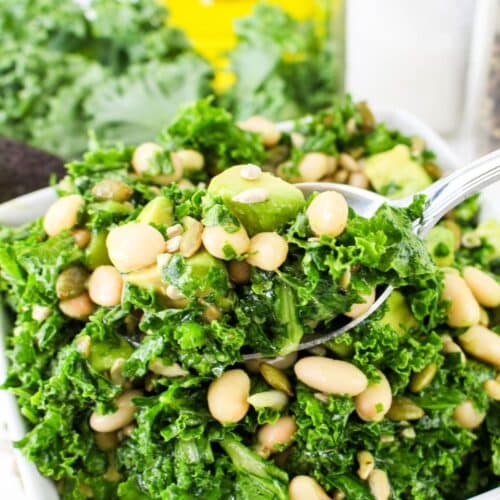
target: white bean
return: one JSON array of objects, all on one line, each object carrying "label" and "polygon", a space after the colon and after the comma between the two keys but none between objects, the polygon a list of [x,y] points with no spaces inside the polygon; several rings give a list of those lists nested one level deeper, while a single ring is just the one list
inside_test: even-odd
[{"label": "white bean", "polygon": [[478,323],[480,319],[480,309],[479,305],[464,279],[456,273],[445,273],[444,280],[444,288],[442,294],[442,299],[450,302],[448,313],[447,325],[454,327],[467,327]]},{"label": "white bean", "polygon": [[94,303],[106,307],[114,306],[120,303],[123,285],[123,280],[121,275],[112,265],[98,266],[93,272],[90,277],[88,285],[88,289],[90,297]]},{"label": "white bean", "polygon": [[203,155],[199,152],[195,150],[189,149],[185,149],[183,150],[179,150],[174,153],[173,154],[180,163],[183,169],[190,172],[194,171],[198,171],[203,169],[205,163]]},{"label": "white bean", "polygon": [[375,469],[368,475],[368,482],[370,490],[375,500],[388,500],[391,493],[391,489],[389,481],[386,472],[380,469]]},{"label": "white bean", "polygon": [[319,194],[315,197],[307,209],[307,215],[312,232],[317,236],[326,235],[335,237],[341,234],[344,230],[347,224],[348,216],[348,205],[343,195],[334,191],[327,191]]},{"label": "white bean", "polygon": [[85,229],[74,229],[70,232],[76,244],[79,248],[84,248],[87,246],[91,239],[91,233],[89,230]]},{"label": "white bean", "polygon": [[95,306],[92,302],[87,292],[85,292],[80,295],[71,299],[63,300],[59,302],[59,309],[67,316],[74,319],[83,320],[87,319],[93,312],[95,308]]},{"label": "white bean", "polygon": [[90,427],[97,432],[104,432],[106,433],[115,431],[124,427],[131,423],[134,419],[136,410],[136,407],[132,400],[141,396],[142,392],[138,390],[131,390],[122,394],[116,401],[117,410],[112,413],[106,414],[100,414],[96,412],[93,412],[90,418]]},{"label": "white bean", "polygon": [[241,224],[239,228],[236,232],[227,232],[223,226],[215,226],[204,227],[202,235],[202,241],[205,248],[211,255],[217,258],[225,260],[230,260],[235,256],[240,256],[247,252],[250,244],[250,240],[244,227]]},{"label": "white bean", "polygon": [[297,426],[293,417],[289,416],[281,416],[276,422],[263,425],[259,430],[257,434],[257,439],[260,446],[262,447],[264,452],[270,453],[274,452],[276,447],[289,444],[297,430]]},{"label": "white bean", "polygon": [[235,423],[244,418],[249,408],[248,400],[250,388],[250,380],[247,374],[241,369],[233,369],[226,372],[210,384],[208,391],[207,398],[209,410],[214,419],[223,424]]},{"label": "white bean", "polygon": [[288,254],[288,244],[286,240],[276,232],[263,232],[257,234],[250,239],[249,252],[247,262],[251,265],[267,271],[276,271],[285,261]]},{"label": "white bean", "polygon": [[149,142],[140,145],[136,148],[133,154],[131,163],[136,173],[140,175],[145,173],[151,168],[151,163],[155,156],[163,151],[163,148],[157,144]]},{"label": "white bean", "polygon": [[489,329],[480,325],[474,325],[461,335],[458,338],[460,344],[466,352],[486,363],[488,363],[500,368],[500,335]]},{"label": "white bean", "polygon": [[78,218],[78,213],[85,203],[83,197],[80,195],[75,194],[61,197],[51,205],[44,217],[43,226],[46,233],[50,236],[54,236],[67,229],[71,229],[76,225]]},{"label": "white bean", "polygon": [[328,173],[329,167],[329,160],[326,154],[318,152],[311,152],[304,155],[299,164],[298,167],[301,179],[305,182],[311,182],[318,181]]},{"label": "white bean", "polygon": [[479,304],[489,308],[494,308],[500,306],[500,285],[494,278],[482,271],[474,267],[469,266],[464,269],[463,275],[466,282]]},{"label": "white bean", "polygon": [[302,475],[294,477],[289,484],[289,500],[330,500],[330,498],[318,482],[310,476]]},{"label": "white bean", "polygon": [[484,383],[484,387],[489,397],[497,401],[500,401],[500,381],[498,380],[488,380]]},{"label": "white bean", "polygon": [[153,180],[156,184],[160,184],[161,186],[165,186],[172,183],[177,181],[181,178],[183,173],[182,166],[181,162],[177,160],[177,158],[171,153],[170,158],[172,162],[173,171],[169,174],[158,175],[153,178]]},{"label": "white bean", "polygon": [[244,130],[259,134],[263,143],[266,147],[270,147],[276,145],[279,141],[281,137],[281,133],[275,124],[271,121],[261,116],[253,116],[238,123],[238,127]]},{"label": "white bean", "polygon": [[109,258],[116,268],[121,272],[130,272],[145,268],[154,264],[158,255],[165,251],[165,242],[161,233],[156,229],[148,224],[140,223],[130,223],[111,229],[107,237],[106,242]]},{"label": "white bean", "polygon": [[300,359],[295,365],[294,370],[296,375],[299,380],[310,387],[327,394],[348,395],[355,396],[363,392],[368,387],[368,380],[362,371],[353,364],[343,361],[317,356],[311,356]]},{"label": "white bean", "polygon": [[374,288],[369,294],[361,294],[361,296],[365,301],[361,303],[353,304],[349,310],[344,314],[351,318],[356,318],[360,316],[366,312],[372,306],[375,301],[376,295]]},{"label": "white bean", "polygon": [[362,420],[370,422],[378,422],[382,420],[391,407],[392,401],[392,393],[390,385],[386,377],[382,372],[378,372],[381,378],[379,382],[369,384],[367,388],[356,397],[356,411],[358,415]]},{"label": "white bean", "polygon": [[465,400],[458,405],[455,409],[453,413],[453,417],[457,424],[462,427],[468,429],[474,429],[481,425],[485,418],[486,414],[478,411],[471,400]]},{"label": "white bean", "polygon": [[[143,143],[136,148],[132,157],[132,165],[137,174],[141,175],[147,173],[156,155],[165,151],[162,147],[154,143]],[[174,152],[170,156],[173,168],[173,172],[169,174],[164,174],[153,177],[153,181],[158,184],[165,185],[178,180],[182,177],[183,169],[181,161],[178,158]]]}]

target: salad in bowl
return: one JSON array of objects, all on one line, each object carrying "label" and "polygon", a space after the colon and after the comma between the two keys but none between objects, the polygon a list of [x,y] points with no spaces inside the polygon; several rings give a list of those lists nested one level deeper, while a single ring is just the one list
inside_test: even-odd
[{"label": "salad in bowl", "polygon": [[[240,123],[206,99],[184,108],[155,142],[103,150],[95,143],[82,160],[67,164],[67,176],[56,187],[59,197],[42,217],[24,226],[0,228],[0,289],[14,326],[5,341],[10,370],[3,386],[14,393],[29,429],[16,446],[56,485],[61,498],[186,499],[312,499],[465,498],[498,486],[500,474],[500,384],[499,285],[500,225],[494,220],[479,223],[479,198],[473,197],[448,214],[423,242],[411,230],[426,202],[418,195],[407,209],[382,205],[370,220],[356,213],[333,188],[305,197],[295,181],[342,181],[398,199],[423,189],[442,173],[420,137],[410,137],[376,122],[366,104],[346,100],[285,130],[258,116]],[[377,287],[396,287],[386,304],[358,327],[322,345],[297,353],[301,340],[323,334],[337,322],[363,314],[375,300]]]}]

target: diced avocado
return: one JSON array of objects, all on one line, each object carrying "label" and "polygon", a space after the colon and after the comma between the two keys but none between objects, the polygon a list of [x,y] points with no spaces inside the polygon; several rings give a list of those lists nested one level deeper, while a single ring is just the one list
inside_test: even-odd
[{"label": "diced avocado", "polygon": [[406,197],[424,189],[432,183],[432,179],[425,170],[418,162],[411,158],[410,150],[407,145],[399,144],[390,150],[371,156],[364,160],[364,172],[369,179],[374,189],[378,192],[390,198],[395,199]]},{"label": "diced avocado", "polygon": [[495,258],[500,257],[500,222],[492,218],[483,222],[479,225],[475,231],[478,236],[482,239],[486,240],[492,248],[492,252],[491,259]]},{"label": "diced avocado", "polygon": [[134,208],[129,204],[124,203],[112,200],[107,200],[105,201],[93,203],[88,206],[89,211],[98,212],[106,212],[110,213],[119,214],[130,213]]},{"label": "diced avocado", "polygon": [[[303,208],[305,201],[303,194],[298,188],[269,173],[264,173],[254,180],[248,180],[241,177],[240,172],[244,165],[240,165],[228,169],[214,177],[209,184],[208,190],[210,194],[221,197],[226,205],[241,222],[250,235],[266,231],[274,231],[289,221],[296,217],[297,213]],[[233,200],[236,196],[246,191],[255,189],[261,190],[268,197],[263,201],[257,201],[253,203],[246,203]]]},{"label": "diced avocado", "polygon": [[184,258],[179,254],[175,254],[161,269],[161,274],[163,282],[174,286],[189,298],[195,296],[199,298],[211,297],[217,302],[228,293],[230,287],[227,269],[223,263],[205,251],[201,251],[189,258]]},{"label": "diced avocado", "polygon": [[163,196],[158,196],[146,204],[138,216],[137,221],[141,223],[153,224],[160,224],[171,225],[174,219],[173,212],[173,202],[169,199]]},{"label": "diced avocado", "polygon": [[446,227],[439,225],[430,230],[426,238],[426,246],[434,261],[437,265],[443,267],[452,265],[454,261],[454,250],[455,240],[454,233]]},{"label": "diced avocado", "polygon": [[93,233],[89,244],[86,249],[85,253],[86,263],[89,268],[93,270],[100,266],[105,265],[111,264],[108,254],[106,245],[107,231],[99,231]]},{"label": "diced avocado", "polygon": [[398,291],[393,291],[386,303],[388,308],[380,322],[391,326],[398,334],[404,334],[407,328],[415,327],[417,323],[415,318],[411,312],[402,293]]},{"label": "diced avocado", "polygon": [[92,340],[91,344],[89,361],[92,367],[96,370],[100,372],[110,369],[115,361],[120,358],[127,360],[135,349],[123,338],[117,336],[113,341],[100,341]]},{"label": "diced avocado", "polygon": [[161,275],[157,265],[154,265],[144,269],[126,274],[123,277],[125,281],[141,288],[158,291],[162,291],[165,286],[161,279]]}]

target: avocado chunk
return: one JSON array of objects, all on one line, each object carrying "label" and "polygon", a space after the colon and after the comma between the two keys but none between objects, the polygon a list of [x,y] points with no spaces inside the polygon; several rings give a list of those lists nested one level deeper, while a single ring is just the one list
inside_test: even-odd
[{"label": "avocado chunk", "polygon": [[380,321],[382,324],[391,326],[398,334],[403,335],[406,331],[407,328],[415,327],[417,323],[415,318],[410,310],[402,293],[394,290],[387,300],[387,310]]},{"label": "avocado chunk", "polygon": [[491,247],[490,254],[491,259],[500,257],[500,222],[492,218],[484,221],[476,228],[475,233],[482,239],[486,240]]},{"label": "avocado chunk", "polygon": [[164,287],[164,283],[161,281],[161,277],[160,272],[156,264],[147,268],[136,271],[123,275],[124,282],[130,283],[141,288],[157,291],[163,291]]},{"label": "avocado chunk", "polygon": [[440,267],[453,265],[454,259],[454,253],[455,237],[452,231],[444,226],[438,225],[430,230],[426,238],[426,246],[434,261]]},{"label": "avocado chunk", "polygon": [[105,341],[92,340],[89,360],[92,367],[96,370],[100,372],[110,369],[118,358],[128,359],[134,350],[134,348],[123,338],[117,336],[113,339]]},{"label": "avocado chunk", "polygon": [[108,254],[106,245],[107,231],[94,231],[92,235],[91,240],[85,251],[85,256],[87,267],[93,270],[100,266],[111,264]]},{"label": "avocado chunk", "polygon": [[[303,194],[298,188],[269,173],[263,173],[255,180],[248,180],[241,177],[240,172],[244,165],[238,165],[228,169],[213,178],[209,184],[208,191],[211,195],[221,197],[226,206],[241,222],[250,236],[260,232],[274,231],[296,217],[297,213],[304,207],[305,201]],[[259,189],[268,197],[264,200],[252,203],[246,203],[233,200],[236,196],[250,189]]]},{"label": "avocado chunk", "polygon": [[364,162],[364,172],[370,181],[374,189],[378,192],[392,199],[399,199],[416,193],[429,186],[432,182],[432,180],[423,167],[416,160],[412,159],[409,147],[400,143],[390,150],[368,157]]},{"label": "avocado chunk", "polygon": [[137,221],[141,223],[171,225],[174,219],[173,210],[173,202],[169,199],[163,196],[158,196],[146,204],[137,217]]},{"label": "avocado chunk", "polygon": [[196,297],[221,306],[225,303],[224,299],[229,292],[230,284],[227,270],[223,262],[215,258],[204,250],[199,252],[190,258],[186,258],[178,254],[173,255],[160,270],[163,283],[172,285],[183,293],[188,298]]}]

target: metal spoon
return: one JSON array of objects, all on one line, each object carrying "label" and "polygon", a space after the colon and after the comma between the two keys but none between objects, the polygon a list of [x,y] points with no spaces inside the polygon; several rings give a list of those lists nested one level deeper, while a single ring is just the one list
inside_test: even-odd
[{"label": "metal spoon", "polygon": [[[427,201],[422,218],[414,224],[414,232],[424,238],[431,228],[435,226],[444,215],[468,197],[476,193],[495,182],[500,180],[500,149],[478,159],[466,166],[435,182],[426,189],[416,194],[423,194],[427,197]],[[395,207],[404,207],[409,205],[415,195],[398,200],[390,200],[376,193],[362,189],[343,184],[320,182],[298,183],[297,185],[307,198],[313,193],[333,190],[343,194],[349,205],[360,215],[370,218],[382,204],[386,203]],[[299,351],[311,348],[322,344],[331,339],[342,335],[361,323],[378,309],[387,299],[393,290],[393,286],[386,286],[378,296],[375,302],[365,313],[334,330],[325,334],[305,336],[297,349]],[[265,357],[261,352],[244,355],[245,360]]]}]

